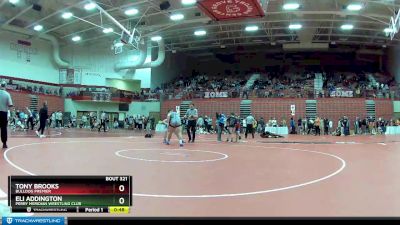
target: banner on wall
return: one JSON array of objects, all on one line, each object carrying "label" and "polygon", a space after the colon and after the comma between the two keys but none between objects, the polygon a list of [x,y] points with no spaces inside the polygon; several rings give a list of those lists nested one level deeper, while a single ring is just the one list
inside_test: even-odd
[{"label": "banner on wall", "polygon": [[81,84],[82,74],[82,70],[81,68],[77,68],[75,69],[60,69],[59,72],[59,83],[62,84]]},{"label": "banner on wall", "polygon": [[74,76],[74,69],[67,69],[66,80],[66,84],[74,84],[74,79],[75,81]]},{"label": "banner on wall", "polygon": [[202,11],[211,18],[218,21],[225,20],[223,21],[229,20],[249,18],[254,18],[261,17],[265,16],[265,14],[261,4],[260,0],[200,0],[196,3]]},{"label": "banner on wall", "polygon": [[295,105],[291,105],[290,108],[292,117],[293,116],[295,116]]},{"label": "banner on wall", "polygon": [[10,45],[10,50],[14,51],[18,54],[16,54],[17,59],[25,59],[27,63],[28,62],[31,62],[31,56],[33,55],[37,55],[38,53],[38,49],[34,47],[32,47],[32,43],[28,41],[22,40],[17,40],[17,42],[11,42]]},{"label": "banner on wall", "polygon": [[75,68],[74,71],[74,84],[81,84],[82,80],[82,70],[83,72],[82,68]]},{"label": "banner on wall", "polygon": [[353,91],[332,91],[330,94],[331,97],[353,97],[354,95],[353,96]]},{"label": "banner on wall", "polygon": [[61,84],[65,84],[66,82],[67,73],[67,69],[60,69],[59,72],[59,83]]},{"label": "banner on wall", "polygon": [[228,98],[228,92],[205,92],[204,98]]}]

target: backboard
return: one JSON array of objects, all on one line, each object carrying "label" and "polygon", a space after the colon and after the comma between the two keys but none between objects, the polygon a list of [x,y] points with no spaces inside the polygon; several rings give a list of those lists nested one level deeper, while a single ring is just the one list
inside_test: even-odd
[{"label": "backboard", "polygon": [[135,27],[130,34],[124,31],[122,31],[120,40],[123,44],[131,46],[135,49],[138,49],[141,38],[141,34]]}]

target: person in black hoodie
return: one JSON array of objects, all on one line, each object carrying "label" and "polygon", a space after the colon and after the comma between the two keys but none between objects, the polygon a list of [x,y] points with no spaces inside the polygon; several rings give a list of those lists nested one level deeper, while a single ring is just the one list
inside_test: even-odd
[{"label": "person in black hoodie", "polygon": [[[36,132],[37,135],[41,138],[46,137],[43,135],[46,125],[46,124],[48,117],[48,113],[47,102],[44,102],[42,107],[39,112],[39,117],[40,123],[39,128]],[[40,135],[39,133],[40,131]]]},{"label": "person in black hoodie", "polygon": [[324,135],[328,135],[329,134],[328,129],[329,131],[329,121],[326,117],[324,120]]}]

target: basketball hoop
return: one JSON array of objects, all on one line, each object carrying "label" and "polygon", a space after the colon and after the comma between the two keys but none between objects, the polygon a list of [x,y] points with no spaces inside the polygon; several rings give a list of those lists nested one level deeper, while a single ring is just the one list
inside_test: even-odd
[{"label": "basketball hoop", "polygon": [[135,49],[139,49],[139,45],[141,40],[141,33],[135,28],[134,28],[131,33],[127,33],[124,31],[122,31],[120,41],[121,42],[126,45],[131,46]]}]

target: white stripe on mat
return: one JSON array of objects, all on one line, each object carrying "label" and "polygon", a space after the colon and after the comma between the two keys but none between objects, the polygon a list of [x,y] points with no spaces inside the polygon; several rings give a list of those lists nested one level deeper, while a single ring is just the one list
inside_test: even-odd
[{"label": "white stripe on mat", "polygon": [[1,188],[0,191],[0,198],[6,198],[7,197],[7,193],[5,193]]}]

